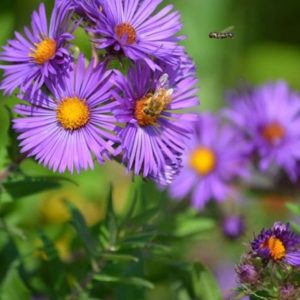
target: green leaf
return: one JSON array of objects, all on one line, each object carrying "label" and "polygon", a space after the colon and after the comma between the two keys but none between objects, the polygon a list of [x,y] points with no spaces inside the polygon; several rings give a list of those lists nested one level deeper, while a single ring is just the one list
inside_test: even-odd
[{"label": "green leaf", "polygon": [[112,283],[120,283],[137,286],[137,287],[141,287],[151,289],[155,288],[154,287],[154,285],[150,282],[144,279],[136,277],[123,278],[107,275],[98,274],[94,276],[94,280],[103,282]]},{"label": "green leaf", "polygon": [[43,231],[40,231],[40,234],[39,234],[44,246],[44,249],[42,249],[46,252],[47,256],[47,260],[48,258],[50,261],[58,258],[59,257],[58,252],[55,246],[51,240],[47,237]]},{"label": "green leaf", "polygon": [[197,216],[197,218],[190,219],[186,219],[181,222],[179,222],[177,230],[175,231],[175,235],[179,237],[183,237],[198,234],[202,232],[212,230],[215,226],[215,222],[213,219],[201,217]]},{"label": "green leaf", "polygon": [[7,147],[7,150],[8,156],[11,162],[15,162],[18,160],[19,154],[19,152],[20,154],[18,145],[17,134],[15,130],[14,130],[12,126],[14,117],[12,112],[10,108],[6,106],[5,107],[8,114],[9,121],[9,125],[10,124],[8,128],[9,143]]},{"label": "green leaf", "polygon": [[3,186],[5,190],[13,199],[17,199],[31,195],[57,188],[61,187],[61,181],[66,181],[74,183],[74,182],[62,177],[55,177],[48,176],[44,177],[27,177],[27,178],[10,181],[3,183]]},{"label": "green leaf", "polygon": [[298,232],[296,233],[300,234],[300,225],[293,221],[289,223],[291,223],[291,228],[292,226],[293,231]]},{"label": "green leaf", "polygon": [[193,266],[193,280],[194,288],[196,295],[202,299],[209,300],[221,300],[222,298],[220,290],[216,281],[214,277],[209,270],[199,263],[195,263]]},{"label": "green leaf", "polygon": [[72,217],[72,223],[79,236],[83,242],[84,245],[88,252],[92,255],[94,255],[96,251],[96,246],[95,241],[92,236],[89,230],[84,218],[81,213],[72,203],[68,202],[67,204]]},{"label": "green leaf", "polygon": [[107,205],[106,220],[105,222],[109,232],[109,240],[110,246],[114,246],[116,243],[117,242],[118,228],[117,218],[113,207],[113,202],[112,193],[113,191],[112,186],[110,186],[109,193],[107,200]]},{"label": "green leaf", "polygon": [[107,253],[103,253],[99,255],[106,260],[108,260],[118,262],[123,262],[121,261],[130,262],[138,262],[139,260],[140,259],[136,257],[131,255],[123,254]]},{"label": "green leaf", "polygon": [[299,216],[300,214],[300,205],[292,203],[287,203],[286,206],[291,212]]},{"label": "green leaf", "polygon": [[2,285],[0,297],[1,300],[29,300],[31,299],[30,292],[23,282],[20,276],[17,268],[15,264],[13,264],[6,276]]}]

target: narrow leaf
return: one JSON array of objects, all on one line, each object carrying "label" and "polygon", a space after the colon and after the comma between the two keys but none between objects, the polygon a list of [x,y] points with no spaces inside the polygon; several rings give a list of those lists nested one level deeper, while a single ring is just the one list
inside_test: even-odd
[{"label": "narrow leaf", "polygon": [[96,250],[96,246],[95,241],[92,237],[84,218],[81,213],[73,204],[68,202],[68,207],[72,217],[72,223],[74,227],[82,241],[85,247],[91,255],[94,255]]}]

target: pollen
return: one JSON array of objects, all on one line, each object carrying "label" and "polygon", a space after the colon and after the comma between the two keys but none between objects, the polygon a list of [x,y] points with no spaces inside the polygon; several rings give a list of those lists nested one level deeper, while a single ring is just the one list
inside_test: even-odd
[{"label": "pollen", "polygon": [[193,151],[190,157],[190,166],[198,173],[202,176],[203,176],[207,175],[213,171],[216,165],[216,157],[214,151],[209,148],[205,147],[200,147]]},{"label": "pollen", "polygon": [[278,260],[282,259],[285,255],[286,254],[286,250],[284,245],[282,241],[274,236],[272,236],[264,242],[261,246],[263,248],[267,248],[270,252],[271,255],[274,260]]},{"label": "pollen", "polygon": [[35,49],[32,50],[34,51],[28,55],[32,57],[37,64],[43,64],[51,59],[55,55],[56,51],[57,44],[55,43],[57,42],[52,39],[48,38],[46,38],[39,43],[35,43]]},{"label": "pollen", "polygon": [[121,40],[125,37],[127,38],[126,43],[130,45],[136,43],[137,37],[136,31],[133,27],[133,26],[128,23],[122,23],[115,26],[115,33],[119,39],[120,40]]},{"label": "pollen", "polygon": [[285,129],[280,124],[276,122],[272,122],[263,128],[262,135],[266,141],[270,143],[271,144],[273,144],[281,140],[285,135]]},{"label": "pollen", "polygon": [[76,97],[71,97],[73,98],[65,98],[58,106],[56,113],[57,119],[60,123],[64,129],[71,130],[76,130],[81,128],[85,126],[88,122],[90,118],[90,112],[89,108],[85,102],[84,100],[80,100],[80,99]]}]

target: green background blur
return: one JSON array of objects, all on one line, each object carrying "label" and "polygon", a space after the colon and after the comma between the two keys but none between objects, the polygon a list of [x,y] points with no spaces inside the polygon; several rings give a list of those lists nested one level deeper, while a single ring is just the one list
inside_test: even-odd
[{"label": "green background blur", "polygon": [[[184,26],[183,32],[187,37],[185,44],[190,55],[196,62],[199,78],[201,106],[201,111],[209,110],[218,111],[224,104],[224,93],[229,89],[246,84],[260,84],[267,81],[277,79],[286,79],[293,88],[300,90],[300,42],[299,23],[300,1],[292,0],[279,1],[261,0],[174,0],[165,2],[173,3],[182,15],[182,19]],[[103,167],[96,167],[96,171],[85,172],[80,175],[73,175],[72,178],[80,184],[80,189],[69,185],[64,189],[26,198],[16,203],[11,204],[10,199],[2,200],[0,206],[0,213],[11,211],[9,222],[30,230],[46,224],[51,225],[64,222],[69,218],[68,213],[62,202],[65,197],[70,198],[79,207],[90,225],[102,217],[103,200],[107,193],[109,181],[113,183],[117,209],[121,211],[130,192],[131,177],[125,172],[124,168],[114,163],[109,163]],[[38,7],[39,0],[0,0],[0,45],[4,45],[7,39],[13,37],[13,30],[22,31],[23,25],[29,25],[31,12]],[[250,232],[262,225],[270,224],[271,220],[286,218],[281,199],[275,195],[271,195],[261,203],[247,204]],[[195,243],[187,255],[196,257],[206,261],[214,267],[220,262],[224,262],[224,257],[235,263],[238,259],[242,250],[240,246],[226,244],[221,250],[215,250],[216,241],[206,241],[204,246],[202,240],[199,244]],[[16,99],[0,96],[0,164],[3,169],[5,162],[5,148],[8,142],[7,129],[9,125],[7,113],[4,109],[5,104],[11,107],[16,103]],[[231,40],[214,40],[207,38],[210,31],[219,31],[231,25],[235,26],[234,30],[236,37]],[[36,175],[51,175],[52,173],[31,160],[27,160],[22,164],[22,168],[26,173]],[[80,31],[77,35],[76,43],[85,53],[89,53],[89,43],[87,37]],[[60,236],[56,242],[60,248],[62,255],[67,255],[68,250],[65,241],[71,237]],[[52,0],[45,1],[49,12],[53,4]],[[223,242],[222,238],[217,234],[213,237],[219,242]]]}]

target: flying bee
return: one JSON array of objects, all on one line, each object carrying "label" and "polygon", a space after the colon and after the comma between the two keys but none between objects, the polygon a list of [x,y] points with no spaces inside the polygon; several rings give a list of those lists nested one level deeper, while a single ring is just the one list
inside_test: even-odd
[{"label": "flying bee", "polygon": [[214,39],[231,39],[235,37],[233,36],[235,36],[233,32],[232,32],[234,28],[234,26],[231,26],[225,29],[220,32],[210,32],[209,34],[209,38]]},{"label": "flying bee", "polygon": [[169,88],[169,78],[167,74],[163,74],[159,79],[157,89],[153,95],[149,93],[146,97],[146,99],[144,103],[144,113],[149,116],[153,118],[157,118],[159,117],[161,113],[172,100],[172,95],[174,90]]}]

